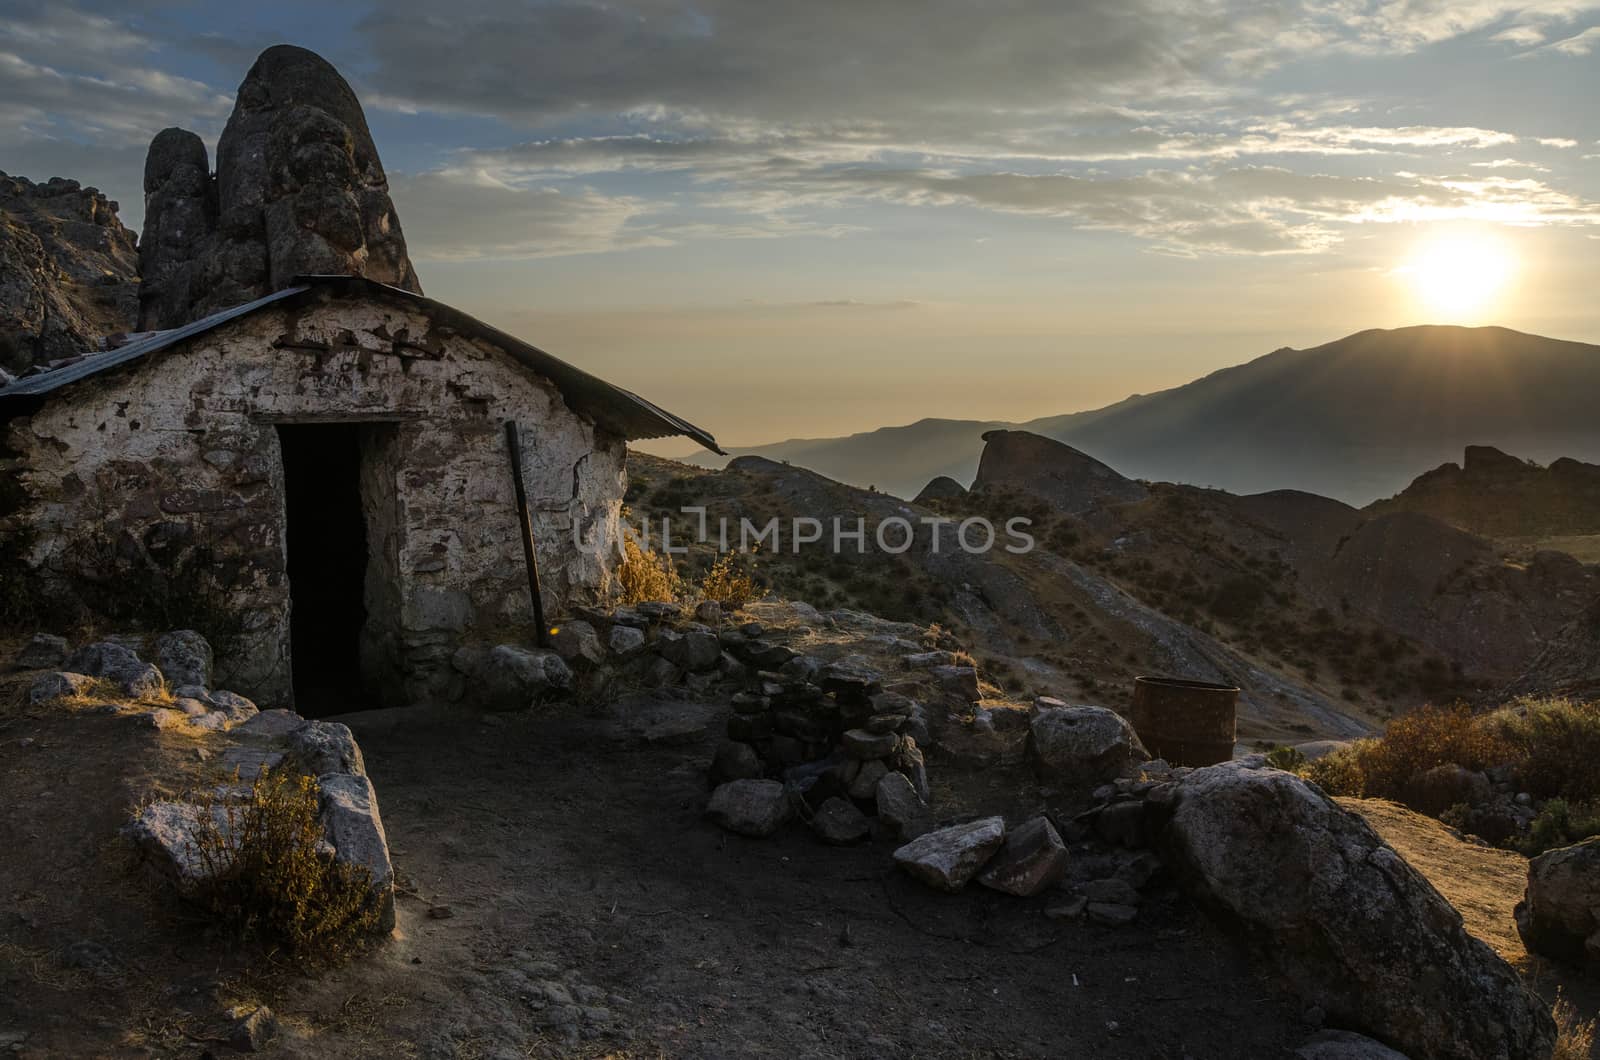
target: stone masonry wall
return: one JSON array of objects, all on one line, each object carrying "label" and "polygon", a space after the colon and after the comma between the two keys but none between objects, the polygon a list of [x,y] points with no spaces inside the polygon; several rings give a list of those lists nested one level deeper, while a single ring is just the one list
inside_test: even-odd
[{"label": "stone masonry wall", "polygon": [[462,678],[449,666],[457,645],[529,625],[531,614],[503,422],[515,418],[523,430],[525,480],[538,546],[547,609],[606,586],[611,560],[600,545],[574,547],[573,522],[594,542],[614,539],[624,485],[626,449],[569,409],[556,389],[489,345],[457,335],[401,304],[326,296],[319,303],[264,310],[161,353],[142,366],[75,384],[31,416],[6,424],[6,445],[30,503],[7,520],[25,522],[36,531],[28,561],[93,606],[97,595],[146,577],[157,592],[193,591],[173,573],[206,553],[224,605],[244,621],[237,648],[218,662],[226,683],[268,704],[289,703],[289,587],[286,579],[280,422],[393,420],[364,440],[362,478],[369,550],[381,558],[367,578],[368,611],[390,621],[363,636],[363,657],[398,662],[397,686],[411,703],[459,698]]}]

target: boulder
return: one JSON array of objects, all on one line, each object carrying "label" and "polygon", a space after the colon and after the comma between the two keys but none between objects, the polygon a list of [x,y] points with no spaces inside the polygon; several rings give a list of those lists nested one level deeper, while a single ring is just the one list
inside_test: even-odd
[{"label": "boulder", "polygon": [[772,780],[744,779],[721,784],[713,793],[706,809],[706,816],[724,829],[742,835],[760,838],[770,836],[791,817],[793,810],[783,784]]},{"label": "boulder", "polygon": [[868,667],[846,662],[836,662],[823,667],[818,677],[818,683],[824,691],[835,694],[841,702],[868,702],[871,696],[882,691],[880,674]]},{"label": "boulder", "polygon": [[1514,911],[1517,928],[1528,950],[1553,958],[1600,968],[1600,838],[1592,838],[1574,845],[1545,852],[1530,861],[1525,895]]},{"label": "boulder", "polygon": [[865,729],[851,729],[843,733],[842,742],[845,750],[851,757],[861,760],[881,758],[894,753],[899,743],[899,739],[893,731],[878,733]]},{"label": "boulder", "polygon": [[88,644],[72,653],[64,666],[67,671],[104,679],[115,685],[131,699],[158,693],[164,686],[163,676],[156,667],[141,660],[133,650],[121,644],[107,640]]},{"label": "boulder", "polygon": [[620,659],[631,659],[642,652],[646,645],[646,637],[641,629],[626,625],[619,624],[612,627],[608,635],[608,642],[611,652]]},{"label": "boulder", "polygon": [[897,849],[893,856],[896,863],[910,875],[933,888],[949,892],[959,892],[983,867],[1004,842],[1005,830],[1003,818],[995,816],[944,828],[928,833]]},{"label": "boulder", "polygon": [[903,840],[913,839],[927,832],[931,826],[931,815],[927,806],[919,796],[910,779],[900,772],[889,772],[879,779],[874,793],[877,816]]},{"label": "boulder", "polygon": [[18,670],[34,670],[39,669],[54,670],[62,666],[68,655],[68,641],[63,637],[37,632],[21,650],[13,663],[13,667]]},{"label": "boulder", "polygon": [[711,626],[717,626],[723,619],[723,609],[720,602],[712,600],[706,600],[700,602],[696,607],[695,612],[696,618],[701,622]]},{"label": "boulder", "polygon": [[1072,788],[1092,787],[1116,778],[1133,776],[1139,764],[1149,758],[1130,723],[1115,712],[1098,706],[1036,707],[1031,718],[1028,745],[1038,777],[1043,783]]},{"label": "boulder", "polygon": [[1483,773],[1468,770],[1454,763],[1446,763],[1411,778],[1402,788],[1399,801],[1419,813],[1437,817],[1459,803],[1474,807],[1486,804],[1492,798],[1492,785]]},{"label": "boulder", "polygon": [[[184,802],[162,801],[143,806],[121,832],[132,841],[146,865],[158,875],[181,888],[187,888],[206,881],[227,867],[230,837],[228,810],[219,804],[206,807]],[[207,815],[211,818],[211,830],[224,840],[222,847],[208,858],[193,841],[196,830],[201,827]]]},{"label": "boulder", "polygon": [[374,788],[367,776],[348,773],[319,775],[317,782],[320,792],[320,822],[339,862],[366,870],[372,895],[379,914],[379,929],[387,933],[395,926],[394,878],[391,860]]},{"label": "boulder", "polygon": [[709,771],[713,784],[719,785],[729,781],[761,778],[762,773],[761,763],[755,751],[749,744],[728,739],[719,745]]},{"label": "boulder", "polygon": [[1317,1032],[1294,1050],[1293,1056],[1299,1060],[1409,1060],[1406,1056],[1370,1038],[1348,1031],[1330,1029]]},{"label": "boulder", "polygon": [[526,709],[544,697],[572,688],[573,672],[555,651],[544,649],[528,649],[515,645],[501,644],[490,651],[479,678],[479,693],[484,709],[505,711]]},{"label": "boulder", "polygon": [[875,798],[878,783],[890,772],[884,761],[876,759],[862,762],[847,781],[850,798],[865,800]]},{"label": "boulder", "polygon": [[605,658],[605,651],[598,634],[590,623],[582,620],[571,620],[556,628],[550,639],[551,647],[561,658],[569,663],[584,662],[594,665],[602,663]]},{"label": "boulder", "polygon": [[1467,934],[1457,911],[1362,820],[1295,775],[1235,761],[1196,770],[1174,786],[1170,820],[1159,838],[1166,861],[1190,895],[1238,924],[1273,966],[1284,986],[1325,1012],[1330,1022],[1377,1037],[1417,1060],[1443,1060],[1448,1057],[1547,1057],[1557,1034],[1548,1006],[1529,994],[1514,971],[1483,942]]},{"label": "boulder", "polygon": [[95,684],[96,679],[88,675],[70,672],[53,672],[42,675],[34,680],[29,691],[29,705],[39,705],[60,698],[85,694]]},{"label": "boulder", "polygon": [[229,1046],[240,1052],[259,1052],[268,1047],[279,1033],[278,1019],[271,1009],[265,1006],[250,1008],[237,1006],[230,1009],[227,1014],[231,1022],[227,1037]]},{"label": "boulder", "polygon": [[195,630],[178,630],[163,634],[157,638],[155,645],[156,663],[163,675],[172,685],[196,685],[206,688],[211,687],[213,672],[213,651],[206,639]]},{"label": "boulder", "polygon": [[716,667],[721,657],[721,643],[716,635],[706,630],[690,630],[680,634],[664,633],[657,646],[661,656],[682,670],[692,672],[709,670]]},{"label": "boulder", "polygon": [[334,774],[366,776],[363,756],[349,727],[341,723],[312,720],[289,733],[287,743],[290,751],[300,762],[308,775],[319,776]]},{"label": "boulder", "polygon": [[1007,832],[1000,850],[977,878],[980,883],[990,888],[1023,897],[1035,895],[1059,882],[1067,869],[1067,851],[1054,827],[1047,818],[1041,815]]},{"label": "boulder", "polygon": [[824,801],[814,815],[810,823],[812,830],[823,842],[835,845],[847,845],[867,838],[871,828],[869,820],[850,800],[838,797],[831,797]]}]

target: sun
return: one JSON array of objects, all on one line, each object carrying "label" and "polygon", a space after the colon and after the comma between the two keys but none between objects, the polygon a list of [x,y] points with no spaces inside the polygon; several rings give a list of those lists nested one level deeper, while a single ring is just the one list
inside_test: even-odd
[{"label": "sun", "polygon": [[1503,242],[1491,236],[1472,234],[1453,234],[1433,238],[1418,246],[1409,260],[1395,271],[1409,282],[1416,302],[1439,322],[1462,323],[1480,321],[1497,307],[1515,270],[1515,255]]}]

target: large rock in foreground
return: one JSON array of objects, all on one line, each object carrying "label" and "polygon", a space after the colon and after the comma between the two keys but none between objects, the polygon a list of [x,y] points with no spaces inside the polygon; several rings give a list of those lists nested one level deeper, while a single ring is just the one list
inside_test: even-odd
[{"label": "large rock in foreground", "polygon": [[706,810],[706,816],[724,829],[746,836],[761,838],[772,835],[793,815],[792,805],[782,783],[773,780],[743,779],[721,784],[713,793]]},{"label": "large rock in foreground", "polygon": [[1002,844],[1005,836],[1004,818],[993,816],[931,832],[895,850],[894,861],[911,876],[936,889],[951,892],[959,891],[981,870]]},{"label": "large rock in foreground", "polygon": [[1514,914],[1519,935],[1529,950],[1553,958],[1600,967],[1600,837],[1546,852],[1531,860],[1525,897],[1517,906]]},{"label": "large rock in foreground", "polygon": [[1160,839],[1168,862],[1194,897],[1239,923],[1277,970],[1284,984],[1307,1002],[1322,1007],[1331,1022],[1363,1031],[1420,1060],[1466,1057],[1548,1058],[1557,1033],[1547,1005],[1530,995],[1512,969],[1484,943],[1468,935],[1456,910],[1360,819],[1293,774],[1232,762],[1197,770],[1174,788],[1171,818]]},{"label": "large rock in foreground", "polygon": [[1114,712],[1101,706],[1036,706],[1030,721],[1029,749],[1039,778],[1044,782],[1066,787],[1093,787],[1110,780],[1132,775],[1139,764],[1150,758],[1130,723]]}]

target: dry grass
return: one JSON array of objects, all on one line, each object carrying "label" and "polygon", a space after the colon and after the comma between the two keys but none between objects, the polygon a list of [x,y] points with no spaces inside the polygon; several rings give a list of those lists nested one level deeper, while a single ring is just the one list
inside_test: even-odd
[{"label": "dry grass", "polygon": [[624,541],[624,556],[616,571],[620,598],[625,605],[653,601],[674,601],[683,593],[682,581],[669,556],[641,548],[635,538],[627,537]]},{"label": "dry grass", "polygon": [[749,571],[738,563],[734,554],[726,552],[716,560],[701,580],[697,588],[697,594],[701,599],[715,601],[735,609],[742,607],[758,595],[757,587]]},{"label": "dry grass", "polygon": [[372,899],[368,872],[337,861],[323,844],[323,830],[318,817],[320,791],[314,778],[278,770],[264,770],[252,785],[247,801],[239,802],[202,797],[190,835],[206,882],[193,887],[186,896],[206,911],[224,932],[243,940],[259,940],[282,946],[296,957],[331,963],[351,957],[376,928],[379,916]]},{"label": "dry grass", "polygon": [[1571,1004],[1559,994],[1552,1012],[1558,1027],[1558,1039],[1550,1060],[1590,1060],[1593,1051],[1596,1019],[1583,1020]]}]

